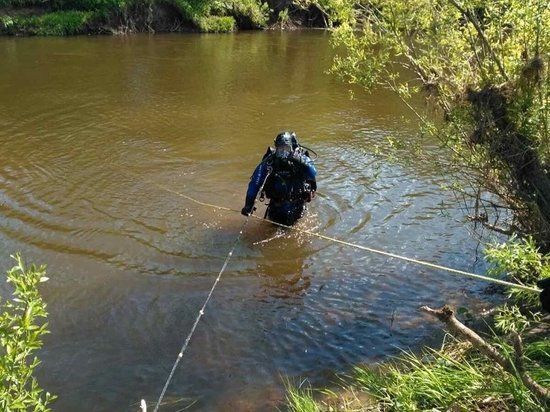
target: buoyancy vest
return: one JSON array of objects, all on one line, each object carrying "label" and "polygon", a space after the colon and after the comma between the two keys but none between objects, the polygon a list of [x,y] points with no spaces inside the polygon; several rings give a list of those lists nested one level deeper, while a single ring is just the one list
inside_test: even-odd
[{"label": "buoyancy vest", "polygon": [[[311,194],[316,188],[315,182],[307,182],[301,166],[291,161],[275,157],[273,149],[269,148],[262,160],[267,163],[271,170],[266,180],[261,196],[265,196],[274,201],[311,201]],[[308,155],[307,150],[304,154]]]}]

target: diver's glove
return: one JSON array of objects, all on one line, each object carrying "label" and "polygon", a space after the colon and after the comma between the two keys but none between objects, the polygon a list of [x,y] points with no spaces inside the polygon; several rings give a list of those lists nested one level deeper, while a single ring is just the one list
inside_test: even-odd
[{"label": "diver's glove", "polygon": [[296,150],[289,156],[289,160],[293,161],[293,162],[305,165],[307,164],[308,158],[303,154]]},{"label": "diver's glove", "polygon": [[248,196],[247,195],[245,202],[245,206],[242,208],[241,213],[242,215],[247,216],[251,215],[254,209],[255,209],[254,206],[255,198]]},{"label": "diver's glove", "polygon": [[539,297],[540,299],[541,305],[546,311],[550,312],[550,278],[546,278],[541,280],[540,279],[537,283],[537,284],[542,290],[540,293]]}]

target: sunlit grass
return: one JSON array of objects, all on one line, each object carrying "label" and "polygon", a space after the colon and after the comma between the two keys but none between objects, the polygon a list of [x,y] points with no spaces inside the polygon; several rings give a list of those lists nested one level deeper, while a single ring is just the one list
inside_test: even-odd
[{"label": "sunlit grass", "polygon": [[22,31],[31,34],[46,36],[60,36],[77,34],[82,32],[86,24],[94,17],[94,13],[90,12],[76,11],[60,11],[37,16],[21,17],[13,18],[11,30],[16,31]]},{"label": "sunlit grass", "polygon": [[314,399],[313,390],[310,385],[303,382],[297,386],[288,380],[285,380],[285,386],[287,390],[286,401],[291,411],[298,412],[321,412],[322,410]]},{"label": "sunlit grass", "polygon": [[[472,411],[479,410],[537,412],[548,410],[542,401],[536,399],[527,389],[518,377],[505,372],[497,365],[483,356],[468,344],[454,341],[445,345],[439,350],[427,349],[420,354],[404,353],[392,362],[375,368],[363,367],[355,367],[350,377],[345,378],[343,386],[353,387],[355,392],[368,394],[368,401],[357,407],[357,402],[351,403],[346,400],[350,392],[349,387],[333,393],[333,397],[340,400],[329,402],[313,395],[319,393],[310,387],[288,387],[287,398],[289,410],[296,412],[337,411],[346,412],[359,411]],[[543,385],[547,385],[550,378],[550,340],[546,339],[525,345],[525,362],[530,375]],[[507,356],[513,356],[510,347]],[[501,345],[501,341],[497,340],[496,344]]]}]

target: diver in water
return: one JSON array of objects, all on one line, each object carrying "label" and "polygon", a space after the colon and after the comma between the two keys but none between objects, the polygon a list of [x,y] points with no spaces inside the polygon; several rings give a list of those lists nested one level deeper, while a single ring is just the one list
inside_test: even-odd
[{"label": "diver in water", "polygon": [[269,220],[286,225],[293,225],[303,214],[306,208],[305,204],[313,199],[317,188],[316,183],[316,170],[307,150],[299,144],[295,132],[280,132],[274,141],[275,149],[269,147],[260,164],[256,167],[249,183],[244,207],[241,212],[246,217],[253,212],[256,197],[261,188],[260,200],[265,197],[270,200],[265,214]]}]

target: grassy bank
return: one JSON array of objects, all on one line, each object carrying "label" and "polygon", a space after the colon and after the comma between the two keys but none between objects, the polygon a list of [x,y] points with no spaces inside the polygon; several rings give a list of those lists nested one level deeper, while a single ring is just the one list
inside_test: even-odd
[{"label": "grassy bank", "polygon": [[[426,350],[420,354],[407,353],[389,363],[376,368],[356,367],[350,376],[344,378],[340,389],[314,390],[310,388],[289,387],[288,396],[289,409],[296,412],[341,411],[345,412],[358,411],[511,411],[545,411],[548,406],[534,396],[522,383],[518,377],[505,372],[497,365],[483,356],[469,344],[452,340],[437,350]],[[526,367],[530,374],[540,383],[547,386],[550,384],[550,341],[546,339],[537,339],[525,345]],[[493,343],[499,346],[503,353],[512,358],[514,350],[502,339],[496,339]]]},{"label": "grassy bank", "polygon": [[238,29],[259,29],[267,27],[271,17],[268,5],[260,0],[230,0],[224,1],[202,0],[48,0],[0,0],[0,34],[11,35],[45,35],[108,34],[134,32],[172,32],[187,31],[210,32],[229,32]]}]

